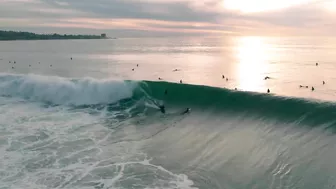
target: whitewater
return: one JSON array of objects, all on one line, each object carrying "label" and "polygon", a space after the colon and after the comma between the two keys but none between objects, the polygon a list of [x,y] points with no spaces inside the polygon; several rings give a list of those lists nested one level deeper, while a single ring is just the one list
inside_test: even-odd
[{"label": "whitewater", "polygon": [[[0,188],[24,188],[45,189],[49,188],[126,189],[161,189],[272,188],[316,188],[327,189],[336,187],[335,138],[336,118],[335,89],[332,84],[335,79],[333,72],[335,65],[331,56],[325,56],[336,51],[336,47],[331,39],[322,40],[306,39],[263,39],[259,38],[227,39],[182,39],[132,39],[64,41],[28,41],[0,42]],[[165,105],[166,114],[160,112],[158,105]],[[187,108],[191,108],[191,113],[181,114]],[[299,85],[309,85],[309,88],[300,88]],[[270,80],[265,80],[264,76],[271,76]],[[314,65],[318,60],[319,66]]]}]

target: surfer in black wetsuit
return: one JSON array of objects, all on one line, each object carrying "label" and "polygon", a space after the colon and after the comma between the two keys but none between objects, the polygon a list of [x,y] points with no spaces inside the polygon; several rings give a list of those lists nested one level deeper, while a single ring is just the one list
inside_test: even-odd
[{"label": "surfer in black wetsuit", "polygon": [[159,107],[161,112],[164,114],[165,112],[165,106],[164,105],[160,105]]},{"label": "surfer in black wetsuit", "polygon": [[188,108],[186,110],[181,113],[183,115],[191,112],[189,111],[192,109]]}]

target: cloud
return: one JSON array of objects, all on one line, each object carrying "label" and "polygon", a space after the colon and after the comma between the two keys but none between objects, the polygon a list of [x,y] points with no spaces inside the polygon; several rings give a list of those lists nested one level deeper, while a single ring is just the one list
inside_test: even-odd
[{"label": "cloud", "polygon": [[[106,32],[112,35],[117,35],[127,34],[136,35],[137,31],[140,35],[153,35],[151,34],[174,35],[178,34],[185,35],[225,35],[229,34],[234,35],[333,35],[336,15],[333,11],[336,7],[336,0],[286,0],[282,1],[268,0],[174,0],[59,0],[0,0],[0,25],[4,28],[15,28],[23,30],[28,29],[36,31],[50,31],[70,33],[74,31],[99,32]],[[232,7],[226,6],[231,2]],[[335,5],[333,10],[331,5]],[[254,11],[249,11],[254,7]]]}]

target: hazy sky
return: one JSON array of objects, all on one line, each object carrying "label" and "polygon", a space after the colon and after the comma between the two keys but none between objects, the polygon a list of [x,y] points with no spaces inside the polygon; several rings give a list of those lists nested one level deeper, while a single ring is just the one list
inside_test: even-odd
[{"label": "hazy sky", "polygon": [[0,0],[0,29],[22,30],[42,33],[46,32],[69,33],[106,33],[117,36],[184,35],[224,35],[228,34],[237,35],[302,35],[306,36],[335,35],[336,27],[336,0],[56,0]]}]

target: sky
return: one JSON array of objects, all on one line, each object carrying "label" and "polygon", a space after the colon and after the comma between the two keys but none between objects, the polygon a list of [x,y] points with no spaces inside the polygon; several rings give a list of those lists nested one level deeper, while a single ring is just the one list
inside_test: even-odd
[{"label": "sky", "polygon": [[110,36],[115,37],[164,36],[187,35],[187,36],[202,35],[216,36],[229,35],[306,36],[334,36],[336,29],[336,0],[0,0],[0,30],[17,30],[41,33],[94,34],[106,33]]}]

